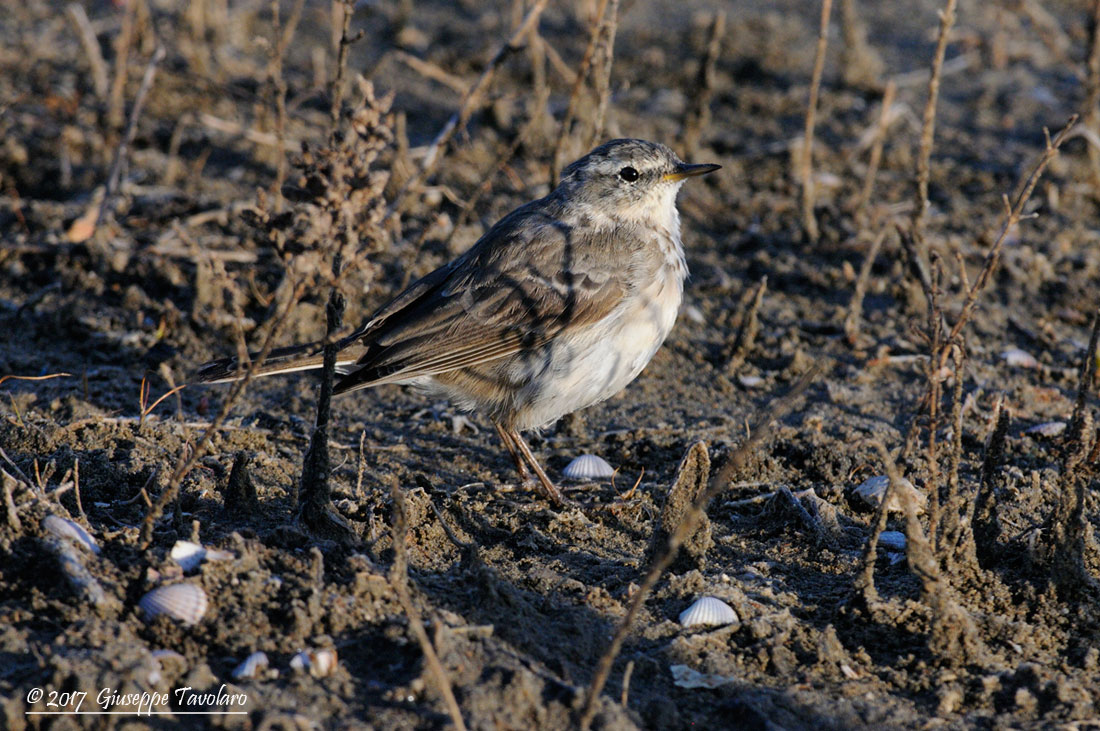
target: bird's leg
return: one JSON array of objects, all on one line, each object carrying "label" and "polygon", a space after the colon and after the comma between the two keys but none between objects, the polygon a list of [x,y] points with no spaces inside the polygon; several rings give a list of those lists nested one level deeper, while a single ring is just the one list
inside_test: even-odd
[{"label": "bird's leg", "polygon": [[522,456],[515,446],[509,433],[497,422],[493,420],[493,424],[502,442],[510,454],[514,462],[520,477],[521,482],[527,482],[532,477]]},{"label": "bird's leg", "polygon": [[549,478],[536,459],[530,448],[517,430],[510,428],[505,431],[510,437],[516,447],[527,461],[530,466],[535,472],[544,493],[555,505],[560,507],[566,503],[560,491]]}]

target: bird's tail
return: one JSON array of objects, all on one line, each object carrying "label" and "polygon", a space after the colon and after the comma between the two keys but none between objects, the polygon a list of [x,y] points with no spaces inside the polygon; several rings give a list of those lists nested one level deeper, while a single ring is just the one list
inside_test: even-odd
[{"label": "bird's tail", "polygon": [[[309,343],[302,345],[291,346],[272,350],[252,371],[252,376],[256,377],[318,369],[323,365],[322,343]],[[249,370],[249,364],[242,366],[238,357],[229,357],[203,363],[193,378],[196,382],[217,383],[237,381],[245,377]],[[259,357],[259,353],[249,353],[249,359],[254,360]]]}]

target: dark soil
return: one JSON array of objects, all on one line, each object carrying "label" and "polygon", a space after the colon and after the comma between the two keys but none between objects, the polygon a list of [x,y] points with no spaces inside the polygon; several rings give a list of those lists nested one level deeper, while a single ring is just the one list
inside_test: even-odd
[{"label": "dark soil", "polygon": [[[314,422],[318,378],[289,376],[250,383],[142,547],[141,526],[177,467],[217,415],[231,387],[190,385],[141,419],[143,379],[154,402],[208,359],[236,353],[238,326],[258,349],[283,295],[289,267],[249,210],[272,203],[280,162],[270,58],[275,41],[270,3],[136,1],[86,4],[110,82],[103,98],[64,3],[24,2],[5,9],[0,36],[0,376],[66,375],[49,380],[5,380],[0,387],[0,428],[5,490],[0,522],[0,716],[5,727],[162,726],[443,728],[451,721],[387,573],[393,559],[391,485],[407,496],[410,588],[470,728],[573,728],[595,669],[668,526],[687,504],[664,505],[683,456],[701,439],[715,468],[812,364],[820,368],[807,392],[708,509],[709,522],[649,596],[603,690],[596,727],[897,728],[1085,728],[1100,718],[1095,479],[1090,456],[1074,468],[1067,459],[1093,432],[1032,427],[1071,420],[1100,277],[1099,196],[1084,134],[1066,142],[1009,238],[963,337],[960,496],[975,499],[997,399],[1011,412],[1002,456],[992,463],[993,529],[978,532],[977,561],[943,559],[938,598],[901,553],[879,549],[872,605],[856,587],[875,515],[853,499],[852,488],[887,470],[873,442],[899,450],[898,467],[925,495],[946,485],[955,376],[949,367],[939,408],[937,476],[928,457],[927,303],[894,229],[908,226],[915,196],[914,170],[940,3],[858,3],[868,48],[843,71],[840,7],[835,8],[814,144],[818,241],[803,234],[797,166],[820,10],[814,2],[623,2],[605,134],[661,140],[695,162],[720,162],[722,171],[684,187],[680,204],[690,277],[678,326],[642,375],[620,395],[530,438],[552,477],[578,454],[597,453],[619,469],[614,481],[565,487],[589,508],[633,494],[614,510],[556,508],[517,478],[489,423],[392,385],[335,399],[330,435],[334,507],[359,536],[350,544],[317,537],[297,517],[299,476]],[[959,260],[973,282],[1003,220],[1003,202],[1043,150],[1043,127],[1057,130],[1085,104],[1090,9],[1084,3],[962,3],[942,78],[924,238],[943,268],[941,304],[950,324],[962,307]],[[597,2],[550,3],[538,30],[564,64],[546,63],[547,109],[535,102],[541,68],[530,43],[507,56],[471,118],[349,289],[346,321],[355,325],[409,282],[462,252],[507,211],[546,192],[557,134]],[[395,98],[397,141],[375,165],[394,174],[384,194],[389,201],[525,11],[523,1],[358,3],[348,68]],[[281,71],[287,90],[286,145],[326,144],[334,60],[330,3],[307,3]],[[88,693],[82,710],[99,710],[99,692],[218,691],[245,693],[245,716],[189,716],[175,695],[156,717],[25,715],[74,708],[49,691]],[[90,238],[78,235],[100,198],[148,59],[158,41],[166,46],[108,212]],[[182,581],[204,588],[210,605],[194,627],[144,614],[137,602],[155,585]],[[870,205],[856,212],[886,80],[899,82],[896,103]],[[316,286],[290,313],[277,344],[322,339],[328,287]],[[677,615],[702,594],[725,599],[740,621],[717,629],[685,630]],[[880,231],[887,236],[871,271],[855,344],[843,332],[860,268]],[[49,514],[75,519],[99,542],[98,556],[70,547],[42,525]],[[168,555],[179,539],[232,554],[185,572]],[[727,15],[711,89],[698,86],[714,12]],[[699,94],[712,94],[696,151],[683,148],[683,129]],[[120,34],[133,25],[121,106],[110,102]],[[749,350],[734,352],[753,291],[767,277]],[[336,651],[336,666],[296,672],[291,660],[301,651]],[[253,679],[234,678],[234,667],[259,650],[271,666]],[[566,149],[571,160],[587,150],[583,123]],[[811,521],[781,493],[786,487],[818,516]],[[241,317],[227,303],[224,282],[236,282]],[[444,74],[419,72],[402,54],[427,61]],[[596,101],[586,91],[579,116],[589,120]],[[1096,411],[1096,389],[1087,389],[1084,415]],[[238,454],[248,474],[229,485]],[[906,530],[902,516],[890,514],[887,530]],[[1074,513],[1074,486],[1087,498]]]}]

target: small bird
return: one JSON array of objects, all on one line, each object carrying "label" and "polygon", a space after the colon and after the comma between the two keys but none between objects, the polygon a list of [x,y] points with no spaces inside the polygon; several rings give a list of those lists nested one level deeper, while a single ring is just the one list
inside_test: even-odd
[{"label": "small bird", "polygon": [[[364,325],[338,343],[336,394],[388,383],[406,384],[450,400],[459,410],[484,414],[491,420],[525,483],[533,471],[545,495],[558,506],[564,503],[561,493],[539,464],[520,432],[548,426],[564,415],[610,398],[635,379],[661,346],[676,320],[687,273],[675,196],[686,179],[718,170],[719,164],[686,164],[666,145],[635,139],[618,139],[605,143],[567,167],[554,191],[509,213],[462,255],[415,282],[373,315]],[[269,375],[322,368],[321,342],[274,350],[252,375]],[[203,364],[196,377],[201,382],[234,381],[246,373],[234,357]]]}]

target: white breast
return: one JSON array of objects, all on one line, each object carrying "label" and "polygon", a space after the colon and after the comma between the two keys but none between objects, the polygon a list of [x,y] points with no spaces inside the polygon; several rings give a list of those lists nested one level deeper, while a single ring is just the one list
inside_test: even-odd
[{"label": "white breast", "polygon": [[526,403],[516,425],[521,429],[539,428],[550,424],[562,416],[613,396],[635,379],[653,357],[673,327],[680,307],[686,270],[678,240],[670,237],[667,242],[666,261],[653,280],[638,290],[608,317],[567,339],[558,339],[551,344],[552,354],[547,360],[551,365],[525,388],[518,401]]}]

